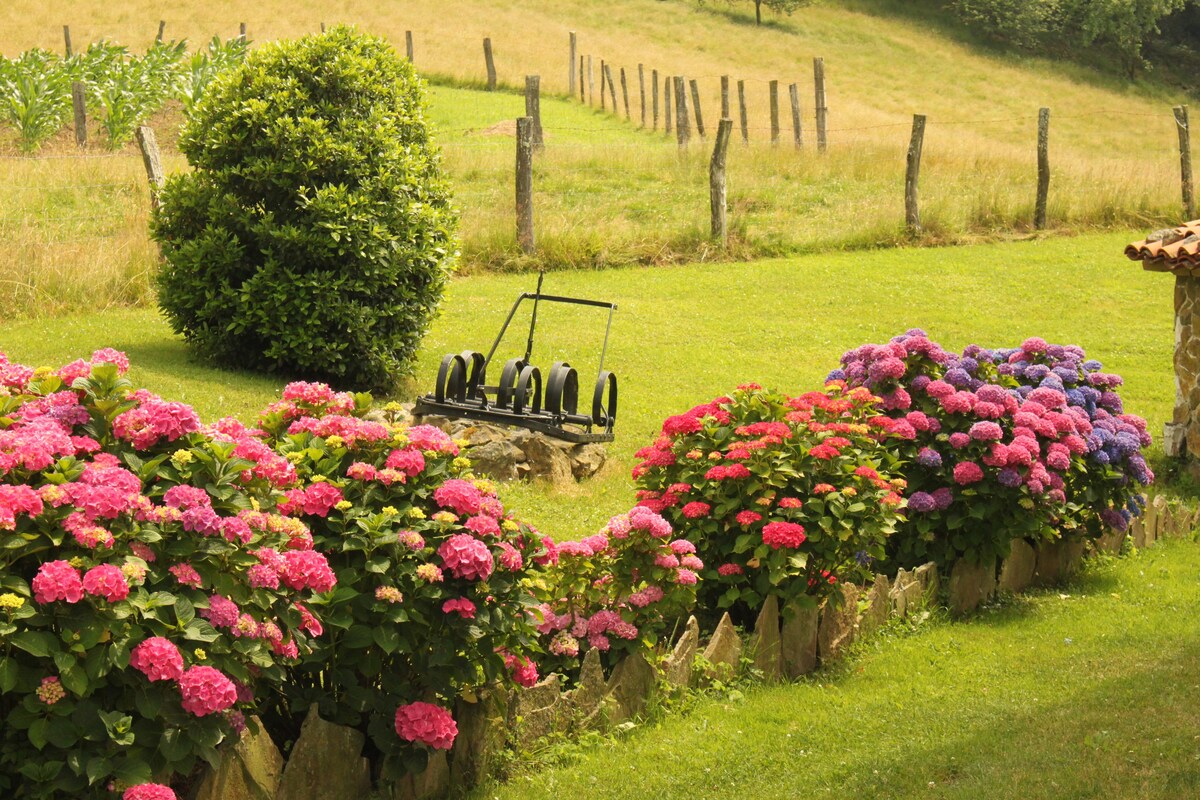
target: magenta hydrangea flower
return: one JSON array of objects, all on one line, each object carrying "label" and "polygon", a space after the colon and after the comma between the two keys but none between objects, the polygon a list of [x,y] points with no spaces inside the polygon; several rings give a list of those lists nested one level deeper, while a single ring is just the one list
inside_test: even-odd
[{"label": "magenta hydrangea flower", "polygon": [[237,699],[236,687],[230,679],[216,668],[205,666],[193,666],[185,671],[179,680],[183,709],[196,716],[203,716],[223,711],[233,706]]},{"label": "magenta hydrangea flower", "polygon": [[457,514],[470,516],[479,514],[483,498],[483,494],[472,482],[461,479],[451,479],[446,481],[434,491],[434,499],[439,507],[452,509]]},{"label": "magenta hydrangea flower", "polygon": [[447,539],[438,549],[438,554],[441,558],[446,569],[455,577],[467,580],[486,580],[491,574],[494,568],[494,559],[488,546],[469,534],[456,534]]},{"label": "magenta hydrangea flower", "polygon": [[87,593],[96,597],[102,597],[110,602],[117,602],[126,598],[130,591],[128,583],[120,568],[111,564],[100,564],[88,570],[82,580],[82,586]]},{"label": "magenta hydrangea flower", "polygon": [[442,604],[442,610],[444,614],[458,613],[461,618],[466,619],[472,619],[475,617],[476,607],[472,601],[464,597],[460,597],[447,600]]},{"label": "magenta hydrangea flower", "polygon": [[400,738],[409,742],[423,744],[435,749],[450,750],[458,733],[457,725],[450,712],[434,704],[423,702],[415,702],[398,707],[395,716],[395,730]]},{"label": "magenta hydrangea flower", "polygon": [[130,665],[144,674],[150,681],[178,680],[184,673],[184,663],[179,649],[169,640],[163,637],[152,637],[142,641],[130,653]]},{"label": "magenta hydrangea flower", "polygon": [[964,461],[955,465],[953,472],[955,482],[960,485],[966,485],[978,482],[983,479],[984,475],[982,468],[976,462]]},{"label": "magenta hydrangea flower", "polygon": [[804,527],[798,523],[775,521],[766,524],[763,529],[762,534],[763,541],[774,549],[799,547],[807,539]]},{"label": "magenta hydrangea flower", "polygon": [[83,584],[79,571],[64,560],[57,560],[41,564],[31,584],[35,601],[42,605],[58,600],[64,600],[70,603],[77,603],[82,599],[84,590]]},{"label": "magenta hydrangea flower", "polygon": [[291,588],[297,590],[308,588],[321,593],[330,591],[336,584],[337,580],[324,555],[312,550],[289,550],[283,554],[284,568],[281,575],[283,582]]}]

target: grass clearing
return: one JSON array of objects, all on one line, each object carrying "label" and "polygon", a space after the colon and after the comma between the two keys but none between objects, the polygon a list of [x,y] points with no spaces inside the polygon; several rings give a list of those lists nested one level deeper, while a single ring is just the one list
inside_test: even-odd
[{"label": "grass clearing", "polygon": [[471,796],[498,800],[570,797],[609,798],[753,798],[832,797],[1070,800],[1077,798],[1175,798],[1200,792],[1199,716],[1194,699],[1200,687],[1200,550],[1193,542],[1172,541],[1128,558],[1095,563],[1068,587],[1029,594],[962,622],[925,624],[913,631],[895,626],[866,642],[843,664],[796,685],[757,688],[725,699],[703,701],[687,716],[670,716],[654,726],[585,751],[570,764],[519,777],[506,786],[482,788]]},{"label": "grass clearing", "polygon": [[[533,483],[505,487],[505,500],[543,530],[563,539],[589,534],[634,502],[630,474],[635,451],[651,441],[664,417],[710,399],[747,380],[797,393],[819,385],[845,350],[919,326],[947,348],[960,349],[970,343],[1009,347],[1032,335],[1080,345],[1127,381],[1122,393],[1128,410],[1146,417],[1157,438],[1173,407],[1171,279],[1146,272],[1124,258],[1122,248],[1137,234],[1128,232],[974,246],[823,254],[758,262],[557,273],[546,277],[545,292],[609,300],[618,304],[606,365],[621,381],[616,443],[610,446],[610,464],[594,479],[562,494]],[[194,404],[205,420],[232,413],[247,418],[273,399],[283,380],[221,371],[189,363],[187,351],[153,310],[125,310],[53,320],[31,320],[8,325],[0,336],[0,349],[25,364],[61,364],[106,345],[126,349],[135,363],[134,380],[165,396]],[[478,274],[455,279],[423,347],[415,386],[430,392],[441,355],[470,348],[487,352],[518,292],[536,288],[533,276]],[[579,369],[584,396],[590,391],[604,329],[603,311],[542,306],[532,362],[545,367],[564,358]],[[496,356],[498,362],[523,353],[528,323],[528,302]]]},{"label": "grass clearing", "polygon": [[[1034,201],[1036,108],[1052,106],[1050,225],[1054,232],[1157,227],[1179,214],[1176,130],[1168,105],[1187,99],[1150,83],[1127,84],[1074,66],[980,50],[916,19],[879,13],[879,3],[827,3],[755,28],[747,15],[689,3],[626,0],[598,9],[579,0],[510,4],[465,0],[451,13],[426,0],[406,4],[403,12],[353,0],[334,9],[304,0],[275,8],[269,0],[246,19],[252,39],[263,41],[318,31],[321,22],[352,21],[399,44],[413,30],[418,68],[435,79],[432,112],[463,218],[462,252],[466,271],[581,268],[708,261],[902,245],[959,243],[1029,235]],[[56,314],[75,307],[140,305],[150,300],[155,253],[145,234],[148,200],[136,150],[128,149],[115,159],[0,160],[0,314]],[[729,161],[732,242],[723,251],[708,239],[707,163],[712,134],[681,159],[671,138],[640,130],[636,65],[697,78],[708,128],[715,128],[720,74],[747,81],[751,146],[742,147],[736,134]],[[33,45],[59,50],[61,28],[44,20],[69,20],[76,44],[106,37],[139,50],[151,43],[160,11],[141,0],[119,8],[15,0],[0,9],[0,51],[11,55]],[[524,112],[522,98],[513,91],[473,92],[480,84],[483,35],[493,39],[502,84],[517,87],[528,72],[542,75],[547,149],[535,159],[537,256],[522,256],[514,244],[512,119]],[[581,52],[626,69],[631,89],[632,122],[566,98],[567,31],[578,30]],[[904,158],[913,112],[929,115],[922,179],[923,235],[913,239],[902,229]],[[166,35],[204,42],[215,32],[232,33],[246,10],[224,1],[173,6]],[[830,147],[822,157],[815,152],[810,56],[824,56],[829,83]],[[784,120],[781,146],[768,145],[767,82],[780,79]],[[786,88],[799,82],[807,146],[801,154],[792,149]],[[155,119],[171,170],[186,168],[172,148],[177,109]],[[74,156],[71,135],[64,131],[46,153]]]}]

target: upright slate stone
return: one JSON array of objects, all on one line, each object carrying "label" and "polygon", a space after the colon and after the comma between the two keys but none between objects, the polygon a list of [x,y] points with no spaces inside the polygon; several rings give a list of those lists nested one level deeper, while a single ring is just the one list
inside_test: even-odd
[{"label": "upright slate stone", "polygon": [[819,628],[819,610],[815,607],[804,606],[794,600],[784,608],[781,638],[781,650],[782,666],[785,676],[790,680],[813,672],[817,665],[818,632]]},{"label": "upright slate stone", "polygon": [[752,644],[754,666],[767,681],[778,681],[783,673],[782,668],[780,618],[778,599],[775,595],[769,595],[765,600],[755,623]]},{"label": "upright slate stone", "polygon": [[276,800],[362,800],[371,790],[370,765],[362,753],[365,737],[357,730],[327,722],[320,718],[316,704],[313,704],[302,726],[300,734],[284,769]]}]

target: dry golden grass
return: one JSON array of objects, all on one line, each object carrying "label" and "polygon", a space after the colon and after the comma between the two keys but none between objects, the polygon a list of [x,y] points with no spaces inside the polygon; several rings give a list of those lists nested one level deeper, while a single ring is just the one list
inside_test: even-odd
[{"label": "dry golden grass", "polygon": [[[1050,228],[1063,232],[1118,225],[1149,228],[1180,214],[1175,124],[1163,89],[1106,84],[1076,68],[1034,60],[1018,61],[982,54],[913,23],[851,11],[831,1],[762,28],[685,1],[633,0],[604,4],[567,0],[408,2],[400,6],[349,0],[335,4],[265,0],[248,11],[239,3],[176,3],[167,16],[167,35],[201,42],[215,33],[230,36],[244,20],[252,39],[265,40],[314,32],[324,23],[351,22],[403,45],[405,29],[415,32],[417,67],[438,79],[477,84],[483,77],[482,37],[492,37],[502,84],[517,85],[526,73],[540,73],[546,94],[567,92],[567,31],[578,31],[580,53],[627,68],[634,120],[628,122],[571,100],[543,100],[548,148],[537,158],[536,202],[539,254],[534,262],[518,254],[514,242],[511,134],[480,134],[524,112],[520,96],[437,87],[432,111],[463,215],[464,268],[595,267],[924,242],[937,243],[1026,234],[1032,218],[1037,108],[1052,107]],[[0,314],[53,311],[88,300],[120,304],[145,300],[156,256],[145,235],[147,204],[140,163],[132,149],[116,159],[19,161],[0,128]],[[730,157],[731,245],[722,254],[707,240],[707,160],[712,134],[682,159],[664,134],[638,131],[637,63],[660,72],[698,78],[707,126],[715,128],[720,74],[747,80],[751,147],[733,146]],[[161,7],[143,0],[118,4],[12,1],[0,6],[0,52],[10,55],[33,45],[61,49],[61,25],[69,22],[76,48],[103,37],[142,49],[156,34]],[[903,168],[913,111],[929,115],[922,178],[923,237],[913,240],[903,230]],[[815,153],[811,56],[825,58],[830,112],[829,151]],[[793,151],[786,85],[800,83],[806,150]],[[782,143],[768,146],[767,83],[781,80]],[[169,154],[176,113],[154,122]],[[66,132],[47,153],[72,155]],[[174,155],[168,167],[185,168]]]}]

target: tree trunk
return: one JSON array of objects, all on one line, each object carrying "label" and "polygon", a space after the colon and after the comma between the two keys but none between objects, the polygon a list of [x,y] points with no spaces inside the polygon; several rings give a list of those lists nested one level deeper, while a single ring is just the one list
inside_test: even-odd
[{"label": "tree trunk", "polygon": [[761,8],[762,0],[755,0],[756,16],[756,24],[761,26]]}]

